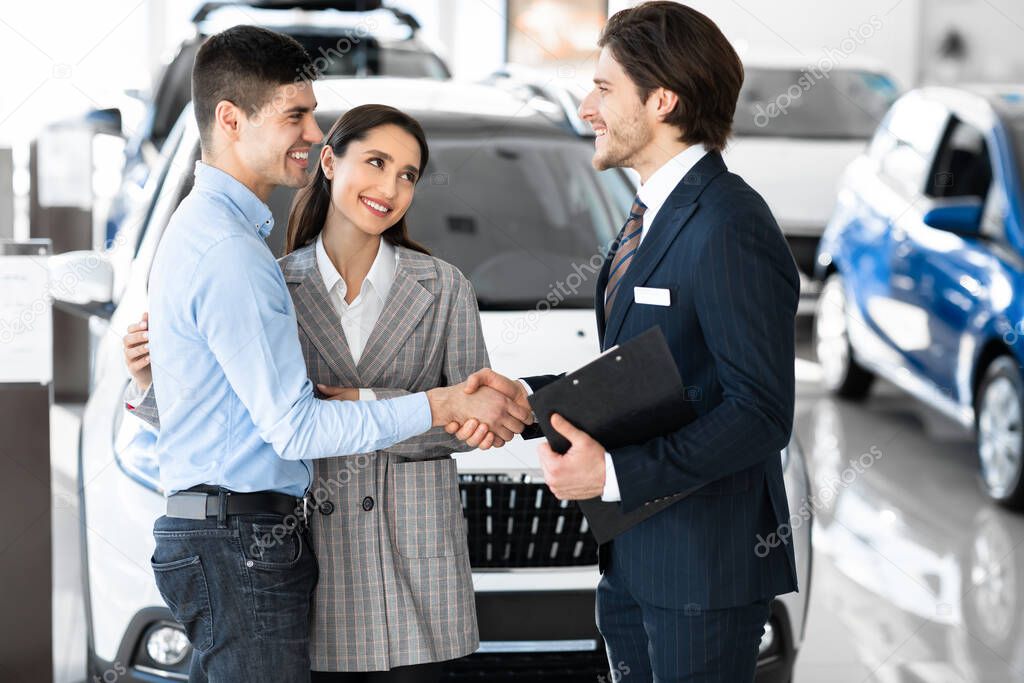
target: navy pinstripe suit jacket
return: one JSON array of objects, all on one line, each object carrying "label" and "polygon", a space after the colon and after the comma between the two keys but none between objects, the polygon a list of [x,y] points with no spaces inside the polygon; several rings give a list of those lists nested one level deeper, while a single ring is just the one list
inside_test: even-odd
[{"label": "navy pinstripe suit jacket", "polygon": [[[794,407],[794,325],[799,289],[797,269],[780,229],[763,199],[738,176],[728,172],[720,154],[711,151],[696,164],[669,195],[630,265],[608,320],[604,320],[603,297],[610,259],[606,262],[597,283],[596,310],[602,350],[627,340],[656,325],[662,328],[688,390],[690,422],[678,432],[611,452],[621,494],[621,510],[627,514],[645,503],[700,486],[698,490],[621,534],[613,540],[615,571],[638,598],[666,607],[699,606],[708,609],[733,607],[797,590],[795,561],[791,544],[781,544],[764,556],[765,545],[757,543],[789,520],[780,454],[791,436]],[[634,303],[634,286],[669,289],[671,304],[667,307]],[[536,390],[556,376],[524,378]]]}]

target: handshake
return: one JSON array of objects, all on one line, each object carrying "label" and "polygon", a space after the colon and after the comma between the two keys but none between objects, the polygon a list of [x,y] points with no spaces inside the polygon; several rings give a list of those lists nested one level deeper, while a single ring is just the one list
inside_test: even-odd
[{"label": "handshake", "polygon": [[[502,376],[487,367],[474,373],[465,381],[457,385],[432,389],[426,392],[432,414],[433,426],[444,426],[447,432],[472,447],[484,450],[494,447],[501,447],[534,422],[526,391],[521,382]],[[327,399],[354,400],[358,398],[358,389],[353,389],[318,385],[318,389]]]},{"label": "handshake", "polygon": [[[534,421],[525,389],[521,382],[507,378],[485,367],[460,384],[426,391],[434,427],[444,426],[447,432],[472,447],[484,450],[494,447],[501,447]],[[128,333],[123,338],[123,349],[126,364],[139,389],[146,391],[152,382],[152,373],[149,350],[148,313],[144,313],[142,319],[128,327]],[[318,384],[317,389],[324,398],[330,400],[359,400],[359,389],[336,387]]]}]

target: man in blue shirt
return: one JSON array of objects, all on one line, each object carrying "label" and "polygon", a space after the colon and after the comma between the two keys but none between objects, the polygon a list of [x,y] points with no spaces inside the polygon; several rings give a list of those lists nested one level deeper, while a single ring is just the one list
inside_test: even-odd
[{"label": "man in blue shirt", "polygon": [[308,616],[318,570],[305,536],[303,496],[311,480],[307,459],[378,450],[454,420],[476,420],[504,440],[521,431],[528,412],[496,391],[487,395],[467,394],[460,385],[383,401],[321,401],[314,396],[298,341],[296,317],[285,280],[264,240],[274,226],[266,201],[274,186],[298,187],[307,183],[308,150],[323,137],[313,115],[316,104],[308,77],[315,73],[303,48],[290,37],[244,25],[210,37],[198,51],[193,72],[194,109],[201,135],[202,161],[197,163],[194,188],[171,217],[156,257],[150,279],[150,324],[154,334],[149,352],[154,384],[160,386],[160,434],[157,444],[162,484],[169,493],[167,515],[156,521],[153,568],[159,590],[195,648],[190,681],[309,681]]}]

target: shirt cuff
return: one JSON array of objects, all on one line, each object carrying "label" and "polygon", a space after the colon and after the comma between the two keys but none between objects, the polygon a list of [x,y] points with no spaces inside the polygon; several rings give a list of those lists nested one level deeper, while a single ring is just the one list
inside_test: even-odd
[{"label": "shirt cuff", "polygon": [[371,389],[360,388],[358,391],[358,400],[363,401],[371,401],[376,400],[376,396],[375,392]]},{"label": "shirt cuff", "polygon": [[395,443],[420,435],[432,428],[433,422],[429,401],[425,392],[418,393],[389,399],[386,403],[391,405],[395,412],[398,426],[399,438],[395,439]]},{"label": "shirt cuff", "polygon": [[604,489],[601,496],[601,500],[607,502],[618,502],[621,500],[619,487],[613,461],[610,453],[605,452],[606,478]]},{"label": "shirt cuff", "polygon": [[517,380],[523,385],[528,396],[533,395],[534,391],[533,391],[531,386],[523,379]]}]

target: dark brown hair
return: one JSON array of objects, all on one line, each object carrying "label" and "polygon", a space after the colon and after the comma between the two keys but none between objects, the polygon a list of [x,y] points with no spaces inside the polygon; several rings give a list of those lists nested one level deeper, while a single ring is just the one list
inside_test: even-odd
[{"label": "dark brown hair", "polygon": [[[406,131],[417,140],[421,156],[417,177],[418,183],[428,162],[428,148],[425,135],[421,126],[414,118],[390,106],[375,104],[370,104],[352,108],[337,120],[327,134],[324,144],[330,146],[337,160],[344,156],[350,142],[364,140],[371,130],[384,125],[395,125]],[[323,229],[331,202],[332,181],[327,178],[319,162],[310,182],[296,194],[289,217],[285,249],[285,254],[312,243]],[[399,221],[384,232],[382,237],[397,246],[401,246],[429,255],[427,249],[411,239],[408,235],[405,214]]]},{"label": "dark brown hair", "polygon": [[691,8],[676,2],[656,0],[617,12],[609,19],[598,41],[600,47],[607,47],[637,88],[641,99],[645,103],[653,90],[662,87],[678,95],[678,105],[663,120],[682,129],[681,140],[691,145],[701,143],[713,150],[722,151],[730,134],[737,101],[744,74],[741,60],[718,27],[706,16]]},{"label": "dark brown hair", "polygon": [[218,102],[225,100],[235,103],[249,118],[258,114],[262,107],[270,102],[279,86],[294,83],[296,87],[310,87],[309,78],[315,78],[308,53],[293,37],[255,26],[240,25],[209,37],[200,47],[196,55],[192,73],[192,95],[194,110],[204,148],[208,149],[211,141],[209,136]]}]

